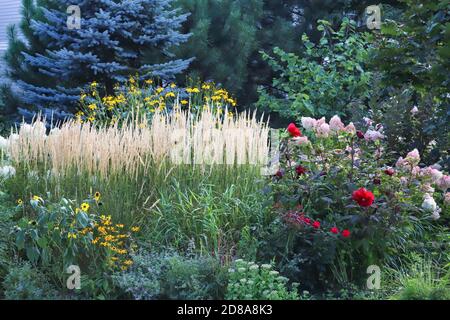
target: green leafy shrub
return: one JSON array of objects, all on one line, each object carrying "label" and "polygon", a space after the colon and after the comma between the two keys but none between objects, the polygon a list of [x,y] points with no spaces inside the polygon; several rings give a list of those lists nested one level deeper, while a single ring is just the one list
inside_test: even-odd
[{"label": "green leafy shrub", "polygon": [[271,179],[270,185],[273,193],[275,210],[279,213],[279,219],[272,224],[269,234],[261,244],[260,254],[264,260],[276,256],[280,265],[279,269],[291,279],[295,279],[309,290],[323,290],[335,286],[340,289],[353,281],[357,286],[365,283],[367,267],[373,264],[381,265],[389,258],[398,254],[399,250],[441,221],[445,225],[450,211],[448,199],[444,198],[449,187],[450,177],[434,167],[420,167],[420,154],[415,150],[397,160],[395,168],[390,166],[395,162],[384,150],[382,127],[368,119],[364,132],[356,129],[352,123],[346,127],[336,115],[327,123],[324,119],[302,118],[305,137],[294,124],[289,125],[288,132],[284,133],[281,148],[281,168]]},{"label": "green leafy shrub", "polygon": [[338,31],[333,30],[330,23],[326,21],[319,21],[318,30],[324,33],[318,44],[311,42],[307,36],[303,35],[302,40],[304,47],[303,55],[299,56],[292,53],[287,53],[278,48],[273,49],[276,57],[272,57],[263,52],[263,57],[270,65],[278,77],[273,79],[272,90],[261,90],[259,100],[257,104],[260,108],[269,108],[274,111],[278,112],[287,119],[297,119],[301,116],[309,116],[318,117],[325,116],[330,117],[335,114],[348,117],[366,103],[370,95],[371,72],[367,71],[365,65],[369,47],[368,40],[368,34],[356,32],[355,22],[344,19]]},{"label": "green leafy shrub", "polygon": [[187,255],[182,255],[176,252],[170,251],[155,253],[140,252],[133,256],[133,265],[127,270],[123,272],[114,274],[113,278],[117,286],[137,300],[168,299],[185,299],[189,300],[196,299],[200,300],[211,299],[218,299],[223,297],[224,277],[221,267],[217,259],[205,256]]},{"label": "green leafy shrub", "polygon": [[5,278],[2,284],[4,291],[5,299],[12,300],[38,300],[42,299],[47,300],[54,299],[58,299],[58,294],[54,287],[52,287],[50,279],[38,269],[34,267],[28,262],[24,262],[11,268]]},{"label": "green leafy shrub", "polygon": [[431,164],[441,159],[444,166],[450,169],[450,158],[448,152],[450,148],[449,121],[450,123],[450,98],[448,94],[450,65],[450,13],[450,4],[446,1],[434,0],[426,1],[402,0],[404,11],[394,19],[383,22],[381,30],[381,35],[376,37],[377,41],[370,58],[373,70],[379,73],[381,82],[375,86],[378,96],[371,107],[380,121],[386,124],[386,133],[388,137],[390,150],[400,154],[416,147],[422,155],[426,163]]},{"label": "green leafy shrub", "polygon": [[251,262],[247,262],[241,259],[235,261],[233,268],[229,268],[229,277],[226,296],[224,297],[228,300],[294,300],[298,299],[297,285],[294,282],[292,290],[287,289],[287,285],[288,279],[280,275],[278,271],[273,270],[273,264],[265,264],[259,265]]}]

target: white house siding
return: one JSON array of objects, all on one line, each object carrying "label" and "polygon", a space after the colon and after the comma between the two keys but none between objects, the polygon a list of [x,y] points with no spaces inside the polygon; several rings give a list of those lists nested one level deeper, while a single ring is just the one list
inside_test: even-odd
[{"label": "white house siding", "polygon": [[[7,27],[12,24],[17,24],[20,22],[21,0],[0,0],[0,56],[3,56],[4,51],[7,49],[8,42],[7,35]],[[0,59],[0,83],[5,80],[3,74],[4,67],[4,63],[3,59]]]}]

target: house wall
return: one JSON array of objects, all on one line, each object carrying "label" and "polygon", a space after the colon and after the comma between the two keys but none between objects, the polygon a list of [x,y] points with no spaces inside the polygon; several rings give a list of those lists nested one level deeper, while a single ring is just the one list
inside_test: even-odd
[{"label": "house wall", "polygon": [[[3,56],[3,54],[7,48],[8,43],[7,34],[7,27],[12,24],[19,24],[21,16],[20,14],[21,8],[21,0],[0,0],[0,56]],[[3,59],[0,59],[0,83],[5,81],[3,73],[5,66]]]}]

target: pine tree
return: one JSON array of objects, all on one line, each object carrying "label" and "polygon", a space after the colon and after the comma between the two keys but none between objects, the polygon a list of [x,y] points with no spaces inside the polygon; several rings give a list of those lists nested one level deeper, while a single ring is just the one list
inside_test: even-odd
[{"label": "pine tree", "polygon": [[[40,108],[49,107],[71,110],[79,98],[80,93],[88,83],[95,81],[103,85],[109,93],[116,82],[123,82],[131,75],[139,75],[143,80],[152,77],[171,78],[188,67],[191,59],[173,59],[172,48],[187,40],[189,35],[177,31],[189,14],[180,14],[179,10],[172,8],[172,0],[136,0],[132,1],[92,0],[52,0],[39,2],[36,11],[29,20],[29,32],[24,32],[30,42],[30,47],[22,51],[23,61],[20,71],[11,74],[23,91],[23,102]],[[67,22],[68,18],[67,8],[72,5],[79,5],[81,16],[81,25],[79,29],[69,29]],[[30,50],[37,36],[39,46],[43,44],[45,50]],[[32,79],[33,76],[39,78],[39,82]],[[41,80],[43,75],[46,81]]]},{"label": "pine tree", "polygon": [[221,84],[238,97],[239,102],[244,105],[256,100],[256,87],[260,84],[270,82],[271,69],[262,61],[259,50],[277,45],[288,50],[293,48],[296,39],[295,34],[299,33],[298,26],[292,24],[292,15],[289,3],[294,1],[263,0],[177,0],[181,7],[192,14],[183,25],[184,32],[190,32],[194,35],[187,42],[179,47],[180,56],[184,57],[195,56],[195,61],[190,65],[189,72],[190,76],[194,78],[198,77],[207,80],[213,80]]}]

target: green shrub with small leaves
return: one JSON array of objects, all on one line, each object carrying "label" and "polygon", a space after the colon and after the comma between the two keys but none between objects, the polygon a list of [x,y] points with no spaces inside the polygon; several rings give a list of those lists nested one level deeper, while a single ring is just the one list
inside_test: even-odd
[{"label": "green shrub with small leaves", "polygon": [[372,74],[365,67],[369,46],[369,34],[356,32],[356,23],[345,18],[338,30],[334,30],[328,21],[320,20],[318,30],[324,33],[318,44],[313,43],[306,34],[301,37],[305,52],[300,56],[293,53],[288,53],[279,48],[274,49],[275,57],[262,52],[264,58],[269,64],[277,75],[270,88],[260,90],[260,96],[257,106],[261,108],[269,108],[287,119],[297,119],[301,116],[321,117],[325,116],[330,117],[336,114],[348,118],[366,102],[370,96]]},{"label": "green shrub with small leaves", "polygon": [[43,299],[47,300],[59,298],[57,292],[51,284],[50,279],[38,269],[34,267],[28,262],[23,262],[16,266],[12,267],[3,282],[4,294],[5,299],[12,300],[39,300]]},{"label": "green shrub with small leaves", "polygon": [[273,270],[273,264],[265,264],[259,265],[252,262],[248,262],[241,259],[237,259],[233,267],[229,269],[229,278],[226,296],[224,297],[228,300],[295,300],[299,298],[298,296],[297,289],[298,284],[294,283],[292,285],[292,290],[288,289],[287,284],[289,280],[285,277],[281,276],[278,271]]},{"label": "green shrub with small leaves", "polygon": [[223,298],[223,293],[225,285],[225,276],[219,261],[215,258],[207,256],[201,256],[190,254],[183,255],[174,251],[169,251],[157,253],[150,253],[143,251],[133,256],[133,265],[127,270],[113,275],[115,284],[134,299],[141,300],[167,299],[182,300],[197,300],[218,299]]}]

